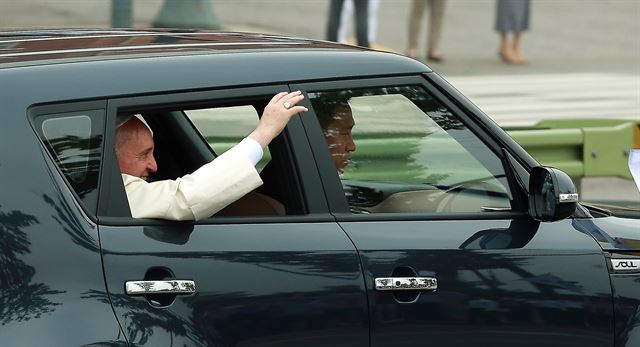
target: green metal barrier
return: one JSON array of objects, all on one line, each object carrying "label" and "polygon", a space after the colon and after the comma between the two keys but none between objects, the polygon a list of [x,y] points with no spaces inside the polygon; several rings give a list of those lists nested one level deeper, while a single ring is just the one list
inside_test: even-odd
[{"label": "green metal barrier", "polygon": [[[640,123],[627,120],[559,120],[541,122],[531,127],[504,128],[521,146],[535,157],[541,164],[559,168],[574,178],[616,176],[632,180],[627,164],[629,149],[640,148]],[[441,183],[459,182],[489,175],[479,164],[474,166],[470,160],[464,161],[465,167],[455,167],[459,164],[449,158],[459,158],[463,150],[442,139],[431,139],[428,146],[419,145],[420,138],[411,136],[399,138],[380,137],[372,134],[356,138],[357,148],[355,155],[357,159],[345,172],[344,179],[376,179],[418,183],[422,182]],[[221,153],[237,143],[242,137],[207,137],[208,142],[215,148],[217,153]],[[414,159],[420,155],[429,156],[430,167],[419,165],[422,161]],[[267,161],[270,157],[267,152],[263,161]]]},{"label": "green metal barrier", "polygon": [[540,122],[532,127],[505,127],[506,131],[524,148],[542,164],[559,168],[573,177],[600,177],[615,176],[628,179],[632,178],[628,168],[628,160],[629,150],[633,148],[640,148],[640,121],[592,119],[574,120],[549,120]]}]

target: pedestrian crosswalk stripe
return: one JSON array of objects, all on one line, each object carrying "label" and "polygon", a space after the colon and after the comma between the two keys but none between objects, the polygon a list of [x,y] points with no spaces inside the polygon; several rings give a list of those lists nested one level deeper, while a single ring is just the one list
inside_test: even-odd
[{"label": "pedestrian crosswalk stripe", "polygon": [[455,76],[447,77],[448,81],[488,115],[501,125],[533,125],[538,121],[546,119],[610,118],[635,120],[640,122],[640,75],[605,73],[572,73],[566,74],[489,75],[485,76]]}]

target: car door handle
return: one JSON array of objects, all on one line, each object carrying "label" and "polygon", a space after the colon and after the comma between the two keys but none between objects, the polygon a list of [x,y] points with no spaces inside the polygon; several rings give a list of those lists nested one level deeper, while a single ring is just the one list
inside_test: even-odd
[{"label": "car door handle", "polygon": [[437,279],[430,277],[389,277],[385,278],[375,278],[375,289],[381,291],[411,290],[424,290],[435,291],[437,288]]},{"label": "car door handle", "polygon": [[126,294],[131,295],[163,294],[182,295],[194,294],[196,290],[195,282],[191,280],[153,280],[151,281],[125,281],[125,288]]}]

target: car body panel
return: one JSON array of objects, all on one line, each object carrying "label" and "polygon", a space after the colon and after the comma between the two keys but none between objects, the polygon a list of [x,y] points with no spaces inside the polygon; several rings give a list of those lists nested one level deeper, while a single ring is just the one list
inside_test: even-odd
[{"label": "car body panel", "polygon": [[[132,344],[155,346],[168,340],[191,346],[222,346],[269,343],[282,346],[293,346],[302,344],[342,346],[368,346],[368,323],[364,283],[356,250],[341,229],[334,223],[321,223],[194,225],[179,224],[151,227],[101,227],[106,278],[114,308],[129,340]],[[154,307],[143,297],[126,296],[124,292],[124,282],[128,280],[143,280],[147,271],[154,267],[163,267],[171,271],[176,279],[195,280],[196,294],[189,296],[178,296],[168,308]]]},{"label": "car body panel", "polygon": [[[382,221],[339,222],[360,251],[367,282],[371,314],[372,346],[413,346],[422,341],[438,341],[440,346],[538,346],[543,344],[567,346],[611,346],[613,311],[611,307],[611,290],[606,263],[601,250],[591,237],[571,228],[570,221],[551,223],[532,222],[525,219],[514,220],[420,221],[388,222]],[[414,302],[406,302],[396,296],[397,292],[377,291],[372,287],[373,279],[379,277],[390,277],[398,267],[410,267],[420,276],[437,278],[438,288],[433,292],[424,291]]]},{"label": "car body panel", "polygon": [[[26,117],[8,117],[4,114],[0,142],[0,178],[4,182],[0,196],[0,285],[0,328],[1,344],[8,346],[54,345],[96,345],[125,346],[126,341],[112,310],[105,288],[97,226],[87,218],[53,165],[45,159],[46,155],[38,144],[30,127],[25,124]],[[69,331],[69,327],[74,327],[74,334],[62,333]]]},{"label": "car body panel", "polygon": [[638,293],[637,287],[640,282],[638,274],[615,274],[611,276],[616,320],[615,329],[615,347],[628,347],[640,345],[640,315],[637,310],[640,304],[640,296]]},{"label": "car body panel", "polygon": [[587,219],[573,219],[572,224],[575,228],[592,236],[599,243],[603,250],[610,252],[625,251],[640,251],[640,229],[637,220],[615,217],[607,217]]}]

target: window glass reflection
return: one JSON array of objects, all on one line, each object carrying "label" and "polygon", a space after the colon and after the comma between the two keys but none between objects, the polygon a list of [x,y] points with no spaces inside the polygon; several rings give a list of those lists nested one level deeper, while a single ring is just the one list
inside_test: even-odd
[{"label": "window glass reflection", "polygon": [[82,114],[61,114],[37,117],[39,134],[46,148],[78,197],[92,210],[97,204],[97,189],[101,158],[102,148],[103,111],[89,111]]},{"label": "window glass reflection", "polygon": [[482,212],[484,207],[497,207],[510,208],[510,192],[499,158],[480,141],[459,119],[418,86],[404,86],[370,89],[357,89],[308,93],[316,114],[337,172],[341,179],[352,211],[358,213],[401,212]]}]

